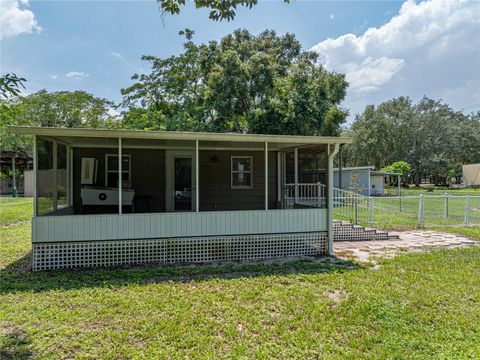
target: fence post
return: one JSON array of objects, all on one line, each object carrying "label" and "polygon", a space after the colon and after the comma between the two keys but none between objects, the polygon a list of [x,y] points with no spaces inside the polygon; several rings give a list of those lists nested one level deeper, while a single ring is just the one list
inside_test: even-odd
[{"label": "fence post", "polygon": [[444,226],[446,226],[446,224],[448,216],[448,193],[445,193],[444,196],[444,215],[443,213]]},{"label": "fence post", "polygon": [[465,226],[469,226],[469,222],[470,204],[470,195],[467,194],[465,200],[465,220],[464,224]]},{"label": "fence post", "polygon": [[369,199],[369,203],[371,211],[371,226],[373,229],[374,225],[374,198],[370,197]]},{"label": "fence post", "polygon": [[358,224],[358,197],[359,196],[355,195],[355,224],[359,225]]},{"label": "fence post", "polygon": [[420,194],[419,197],[418,215],[418,219],[417,223],[418,227],[422,227],[422,222],[423,204],[423,194]]}]

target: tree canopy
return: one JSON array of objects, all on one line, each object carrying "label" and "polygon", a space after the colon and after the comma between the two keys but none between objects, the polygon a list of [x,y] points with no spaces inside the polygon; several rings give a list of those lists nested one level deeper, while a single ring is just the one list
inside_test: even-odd
[{"label": "tree canopy", "polygon": [[2,123],[0,129],[0,133],[2,140],[2,150],[7,151],[31,152],[31,142],[30,138],[8,132],[7,127],[13,125],[20,126],[71,127],[107,127],[115,125],[114,119],[107,113],[112,103],[104,99],[98,98],[84,91],[77,91],[71,92],[67,91],[53,92],[49,92],[44,89],[33,94],[22,97],[14,97],[3,101],[11,111]]},{"label": "tree canopy", "polygon": [[8,73],[0,77],[0,126],[8,123],[9,119],[14,116],[14,109],[9,104],[11,100],[17,98],[20,94],[22,88],[24,88],[24,83],[27,79],[18,77],[15,73]]},{"label": "tree canopy", "polygon": [[347,112],[340,107],[348,85],[343,75],[327,71],[317,61],[317,53],[302,50],[300,44],[293,34],[279,36],[273,31],[264,31],[256,37],[245,30],[237,30],[220,40],[198,45],[192,41],[193,31],[187,29],[179,34],[186,36],[182,54],[164,58],[143,55],[143,60],[151,62],[151,73],[133,75],[134,84],[122,91],[124,112],[123,126],[131,128],[227,132],[275,134],[314,135],[339,135],[340,125],[346,120]]},{"label": "tree canopy", "polygon": [[[250,9],[256,5],[257,5],[258,0],[193,0],[194,3],[197,9],[202,8],[210,9],[209,17],[211,20],[218,21],[226,20],[228,21],[233,20],[236,15],[235,11],[238,6],[242,6]],[[162,11],[172,14],[180,14],[180,7],[185,5],[186,0],[157,0],[161,7]],[[288,4],[291,0],[284,0]]]},{"label": "tree canopy", "polygon": [[444,182],[456,171],[453,167],[458,168],[458,163],[469,163],[480,162],[480,113],[467,115],[453,109],[441,101],[433,100],[425,97],[415,105],[409,97],[400,97],[383,103],[376,107],[372,105],[368,106],[362,114],[357,115],[351,127],[349,134],[353,137],[354,141],[349,152],[349,163],[357,165],[374,165],[380,169],[398,161],[402,160],[411,163],[417,185],[422,177],[430,177],[436,182]]}]

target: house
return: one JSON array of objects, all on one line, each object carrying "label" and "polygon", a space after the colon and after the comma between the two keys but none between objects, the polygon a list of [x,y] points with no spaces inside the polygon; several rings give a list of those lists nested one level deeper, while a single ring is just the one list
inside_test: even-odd
[{"label": "house", "polygon": [[471,187],[480,187],[480,163],[476,164],[466,164],[462,166],[463,178],[463,182],[464,186]]},{"label": "house", "polygon": [[[32,220],[32,260],[34,270],[100,266],[155,262],[200,262],[226,260],[249,260],[311,254],[333,254],[333,160],[340,146],[349,143],[349,139],[336,137],[259,135],[126,130],[19,127],[12,127],[11,132],[34,136],[34,216]],[[284,196],[287,173],[293,173],[295,200],[300,192],[300,163],[325,169],[317,172],[322,181],[321,201],[315,206],[304,206],[296,202],[291,206],[286,206]]]},{"label": "house", "polygon": [[[396,185],[397,183],[396,195],[400,195],[400,186],[401,174],[392,172],[380,171],[375,171],[375,166],[364,166],[360,167],[345,167],[333,169],[333,187],[360,194],[364,196],[378,196],[387,195],[384,186],[386,177],[396,177]],[[319,183],[324,184],[325,182],[323,175],[325,171],[323,167],[317,167],[309,168],[308,165],[302,167],[303,164],[300,161],[300,176],[299,180],[300,186],[300,191],[305,190],[307,195],[309,195],[308,188],[312,189],[313,184]],[[293,198],[293,174],[287,174],[287,185],[292,189],[289,194],[289,198]]]},{"label": "house", "polygon": [[27,153],[7,151],[0,150],[0,172],[3,176],[0,176],[0,195],[24,194],[28,186],[23,176],[32,165],[32,158]]},{"label": "house", "polygon": [[385,177],[396,177],[396,183],[397,187],[395,195],[400,196],[400,188],[401,174],[392,172],[380,171],[376,171],[374,166],[364,166],[362,167],[356,167],[334,168],[334,186],[342,189],[359,193],[364,196],[378,196],[387,195],[385,191]]}]

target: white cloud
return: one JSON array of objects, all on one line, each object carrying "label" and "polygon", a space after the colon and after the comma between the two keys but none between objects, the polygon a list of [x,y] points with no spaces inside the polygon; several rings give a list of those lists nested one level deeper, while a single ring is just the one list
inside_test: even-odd
[{"label": "white cloud", "polygon": [[110,116],[115,117],[120,115],[120,111],[119,113],[116,109],[109,107],[107,110],[107,114]]},{"label": "white cloud", "polygon": [[117,52],[111,52],[111,55],[118,58],[119,59],[123,59],[123,55]]},{"label": "white cloud", "polygon": [[331,14],[330,15],[329,19],[332,20],[334,19],[334,14],[333,13]]},{"label": "white cloud", "polygon": [[21,0],[20,2],[16,0],[0,0],[0,39],[18,35],[24,33],[32,33],[41,31],[41,28],[38,24],[34,14],[31,10],[23,8],[28,5],[28,0]]},{"label": "white cloud", "polygon": [[[399,13],[382,26],[369,28],[362,35],[345,34],[334,39],[330,38],[320,42],[311,49],[319,53],[321,62],[329,69],[344,73],[350,84],[346,106],[350,107],[353,113],[362,111],[366,104],[382,102],[396,96],[407,95],[416,98],[425,95],[436,98],[442,98],[456,108],[471,111],[480,107],[480,2],[456,0],[430,0],[418,3],[411,0],[404,2]],[[473,90],[475,96],[469,95],[464,101],[459,94],[464,94],[466,89]]]},{"label": "white cloud", "polygon": [[90,76],[89,74],[82,71],[83,72],[75,71],[70,71],[64,75],[68,78],[79,79],[83,79]]},{"label": "white cloud", "polygon": [[51,74],[50,73],[49,78],[54,80],[58,78],[58,74]]}]

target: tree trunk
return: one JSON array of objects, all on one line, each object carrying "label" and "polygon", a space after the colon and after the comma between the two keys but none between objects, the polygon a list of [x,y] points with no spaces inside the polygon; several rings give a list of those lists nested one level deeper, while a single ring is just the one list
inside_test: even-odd
[{"label": "tree trunk", "polygon": [[419,171],[416,171],[415,176],[415,187],[420,187],[421,181],[421,175]]}]

